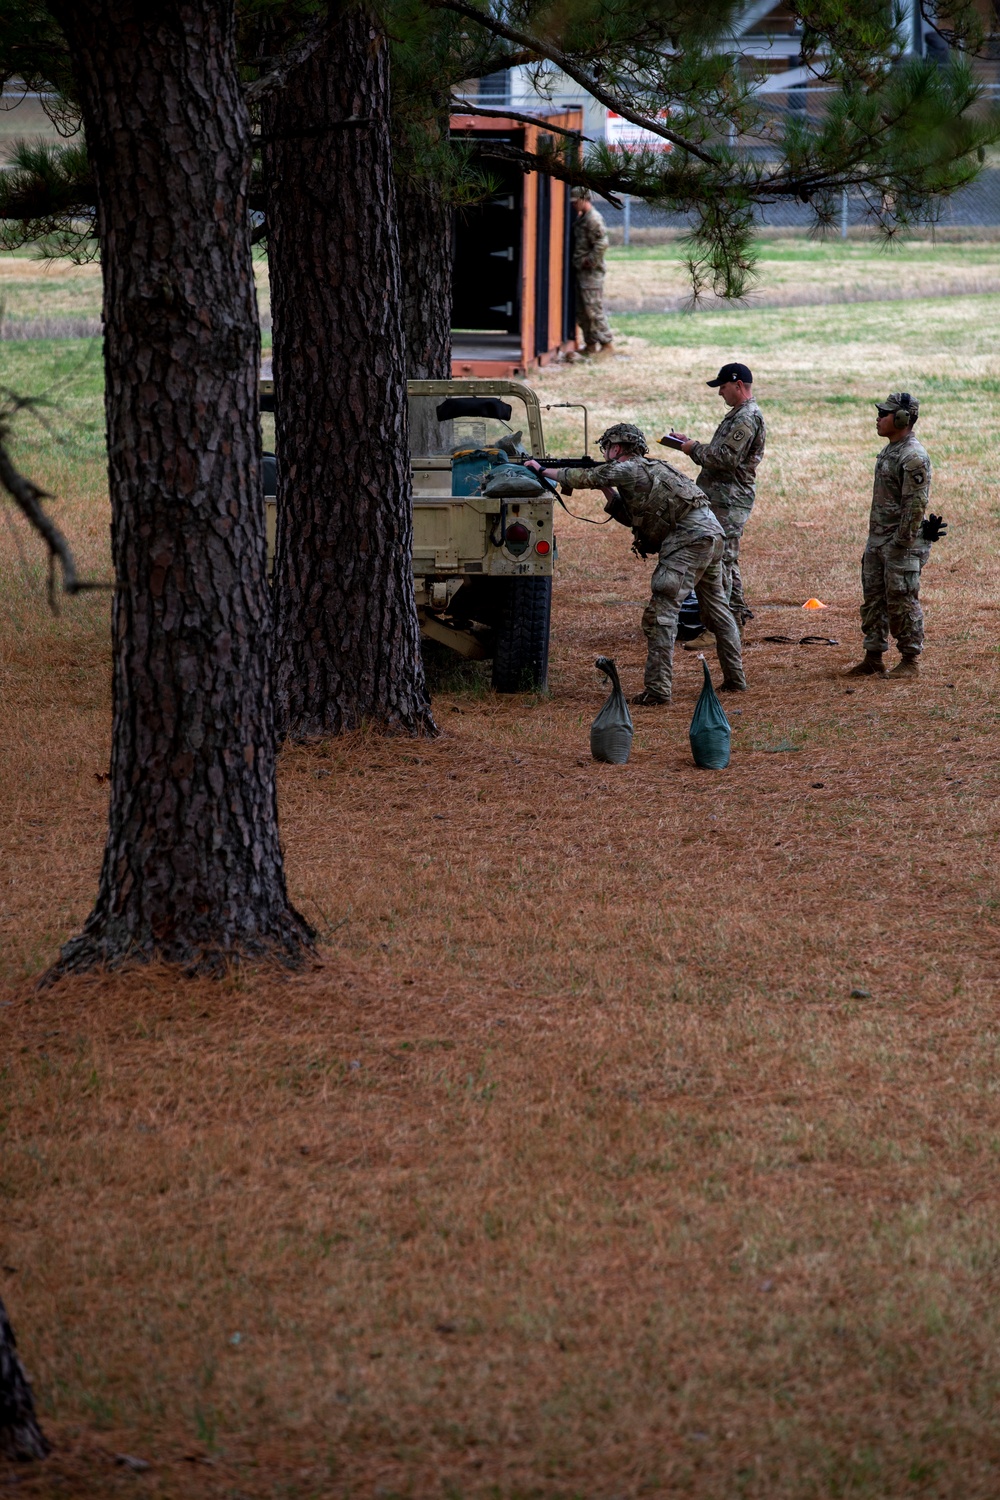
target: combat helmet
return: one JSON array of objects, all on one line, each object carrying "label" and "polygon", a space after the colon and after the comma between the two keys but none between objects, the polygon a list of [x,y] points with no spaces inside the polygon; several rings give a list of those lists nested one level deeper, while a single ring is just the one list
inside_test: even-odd
[{"label": "combat helmet", "polygon": [[633,423],[621,422],[611,426],[599,437],[598,444],[602,451],[614,443],[631,452],[641,456],[648,454],[648,447],[644,434],[640,428]]},{"label": "combat helmet", "polygon": [[907,392],[890,393],[883,401],[876,403],[879,417],[892,415],[896,417],[895,425],[897,429],[914,426],[919,414],[919,400]]},{"label": "combat helmet", "polygon": [[574,186],[571,190],[570,194],[571,200],[584,201],[589,202],[591,199],[591,194],[589,188],[582,186]]}]

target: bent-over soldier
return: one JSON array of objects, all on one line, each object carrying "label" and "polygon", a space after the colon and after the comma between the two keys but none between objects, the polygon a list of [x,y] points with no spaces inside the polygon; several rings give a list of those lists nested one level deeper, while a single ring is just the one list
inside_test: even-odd
[{"label": "bent-over soldier", "polygon": [[742,691],[746,688],[738,629],[725,599],[721,562],[725,543],[723,528],[713,514],[701,489],[665,461],[649,459],[644,433],[631,423],[619,423],[606,430],[599,441],[605,461],[592,468],[543,469],[543,473],[574,489],[595,488],[606,492],[606,512],[633,531],[635,551],[642,557],[657,553],[659,559],[652,577],[652,597],[642,616],[642,627],[648,643],[643,692],[631,701],[643,705],[669,704],[672,693],[672,661],[680,605],[693,588],[697,596],[701,617],[714,633],[725,690]]},{"label": "bent-over soldier", "polygon": [[577,322],[583,334],[588,355],[613,354],[613,335],[607,320],[604,305],[605,259],[608,244],[608,236],[603,218],[593,205],[586,189],[576,188],[572,190],[573,214],[571,253],[575,277]]},{"label": "bent-over soldier", "polygon": [[912,432],[919,413],[919,401],[907,392],[897,392],[877,404],[876,432],[888,441],[876,458],[868,537],[862,560],[862,603],[860,612],[866,656],[848,675],[885,675],[884,657],[892,634],[902,657],[888,676],[916,675],[924,638],[923,615],[919,599],[920,576],[932,543],[947,529],[939,516],[924,516],[930,499],[931,467],[927,452]]},{"label": "bent-over soldier", "polygon": [[739,563],[740,540],[754,504],[756,471],[765,452],[766,430],[764,418],[752,392],[753,376],[748,366],[738,362],[729,362],[707,385],[716,389],[730,409],[707,445],[679,435],[681,450],[701,466],[697,484],[707,496],[713,512],[724,528],[726,540],[723,568],[728,604],[739,626],[752,618],[744,593]]}]

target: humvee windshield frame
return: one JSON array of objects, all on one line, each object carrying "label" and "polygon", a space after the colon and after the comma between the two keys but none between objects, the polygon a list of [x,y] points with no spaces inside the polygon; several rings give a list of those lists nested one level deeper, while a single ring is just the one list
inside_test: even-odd
[{"label": "humvee windshield frame", "polygon": [[[522,446],[536,458],[544,457],[543,435],[540,407],[536,393],[523,383],[507,380],[456,380],[408,380],[410,420],[410,447],[413,458],[450,458],[455,451],[461,448],[494,446],[501,438],[511,436],[520,431]],[[447,398],[457,396],[482,397],[486,395],[501,397],[512,409],[509,421],[490,416],[459,416],[437,421],[437,409]]]}]

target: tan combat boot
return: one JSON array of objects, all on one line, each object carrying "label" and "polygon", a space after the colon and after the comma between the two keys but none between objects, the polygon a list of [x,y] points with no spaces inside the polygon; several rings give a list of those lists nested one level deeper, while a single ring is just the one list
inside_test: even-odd
[{"label": "tan combat boot", "polygon": [[615,353],[615,348],[612,342],[601,346],[597,351],[597,357],[603,358],[614,357]]},{"label": "tan combat boot", "polygon": [[900,660],[887,674],[891,677],[914,677],[919,675],[919,659],[917,655],[910,654],[902,656]]},{"label": "tan combat boot", "polygon": [[844,674],[849,677],[870,675],[881,676],[887,675],[882,653],[877,651],[866,651],[863,661],[852,668]]},{"label": "tan combat boot", "polygon": [[583,351],[583,354],[588,357],[593,357],[600,353],[601,346],[596,343],[588,343]]}]

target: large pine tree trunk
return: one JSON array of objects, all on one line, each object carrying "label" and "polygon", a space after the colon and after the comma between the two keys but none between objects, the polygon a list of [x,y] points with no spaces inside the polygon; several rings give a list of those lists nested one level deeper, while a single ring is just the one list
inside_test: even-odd
[{"label": "large pine tree trunk", "polygon": [[453,289],[453,211],[432,178],[422,182],[405,175],[398,183],[399,227],[402,271],[407,374],[412,379],[446,379],[451,377],[451,324]]},{"label": "large pine tree trunk", "polygon": [[363,724],[412,733],[433,731],[423,672],[412,573],[412,527],[400,270],[388,116],[388,48],[373,18],[363,7],[343,11],[327,37],[263,108],[278,463],[276,593],[277,704],[280,730],[296,739],[344,731]]},{"label": "large pine tree trunk", "polygon": [[210,0],[52,0],[72,53],[96,183],[104,289],[106,409],[116,591],[113,608],[113,735],[109,832],[97,901],[81,935],[66,945],[56,972],[150,956],[215,968],[229,955],[300,956],[313,934],[287,900],[277,828],[273,715],[269,678],[270,623],[257,397],[259,343],[248,233],[249,125],[237,78],[231,2]]}]

